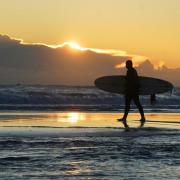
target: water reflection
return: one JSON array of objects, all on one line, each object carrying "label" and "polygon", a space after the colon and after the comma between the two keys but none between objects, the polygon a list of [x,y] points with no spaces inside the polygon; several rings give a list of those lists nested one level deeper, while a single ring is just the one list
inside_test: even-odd
[{"label": "water reflection", "polygon": [[85,119],[85,114],[77,112],[68,112],[67,115],[65,115],[59,114],[57,117],[57,121],[61,123],[61,122],[72,123],[70,124],[75,124],[79,121],[84,121]]},{"label": "water reflection", "polygon": [[69,167],[65,170],[64,174],[73,176],[82,175],[87,175],[91,173],[93,171],[90,167],[89,162],[75,161],[70,161],[72,162],[68,162],[68,163],[64,165],[67,167]]},{"label": "water reflection", "polygon": [[[49,113],[43,112],[17,112],[19,113],[13,112],[7,112],[5,113],[1,112],[0,115],[0,126],[31,126],[60,127],[70,127],[74,126],[83,127],[123,127],[121,123],[117,122],[117,119],[123,115],[121,113],[113,112],[104,113],[90,112],[47,112]],[[157,127],[180,128],[180,113],[148,113],[150,114],[146,114],[147,122],[144,127]],[[130,126],[131,127],[138,127],[139,125],[139,114],[135,113],[131,113],[128,117],[128,122]]]}]

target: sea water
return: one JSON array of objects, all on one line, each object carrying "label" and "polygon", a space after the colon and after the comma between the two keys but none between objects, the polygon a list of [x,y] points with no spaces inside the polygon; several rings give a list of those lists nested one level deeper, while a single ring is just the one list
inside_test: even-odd
[{"label": "sea water", "polygon": [[107,93],[99,90],[93,87],[77,87],[55,86],[29,86],[19,85],[17,86],[0,86],[0,93],[0,179],[7,180],[16,179],[88,179],[92,180],[97,179],[149,179],[180,179],[180,109],[180,89],[176,88],[172,95],[168,94],[158,95],[157,99],[157,103],[154,107],[149,104],[149,97],[141,97],[141,101],[144,107],[148,121],[143,129],[138,129],[139,122],[136,108],[132,104],[132,112],[129,117],[128,122],[132,127],[129,132],[124,131],[122,124],[118,123],[116,119],[121,116],[124,107],[123,96]]},{"label": "sea water", "polygon": [[[121,95],[109,93],[98,89],[94,87],[62,86],[48,85],[50,86],[34,85],[0,85],[0,110],[40,110],[44,111],[51,110],[73,110],[71,109],[86,111],[84,110],[91,111],[123,111],[124,107],[124,97]],[[140,98],[144,108],[146,112],[153,111],[160,112],[180,112],[180,88],[175,88],[173,92],[169,92],[164,94],[157,95],[157,102],[153,107],[150,103],[150,96],[141,96]],[[136,111],[136,109],[132,103],[132,110]]]},{"label": "sea water", "polygon": [[0,140],[0,179],[25,179],[93,179],[129,179],[153,179],[180,179],[180,144],[179,140],[180,136],[180,130],[156,128],[133,129],[127,133],[122,129],[105,129],[93,128],[95,129],[71,128],[49,130],[45,128],[42,130],[34,128],[31,132],[27,133],[21,129],[12,130],[9,136],[1,133]]}]

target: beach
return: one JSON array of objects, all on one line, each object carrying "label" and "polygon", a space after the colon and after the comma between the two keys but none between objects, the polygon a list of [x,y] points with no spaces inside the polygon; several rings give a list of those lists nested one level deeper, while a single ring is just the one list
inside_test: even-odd
[{"label": "beach", "polygon": [[1,0],[0,15],[1,24],[0,35],[0,180],[114,180],[180,180],[180,174],[180,49],[180,0],[73,0]]},{"label": "beach", "polygon": [[180,158],[180,103],[179,88],[175,88],[173,94],[168,93],[157,95],[157,103],[152,106],[149,101],[149,96],[141,96],[140,99],[144,108],[146,118],[146,122],[144,128],[139,128],[140,122],[140,116],[134,104],[131,105],[131,110],[127,120],[130,129],[127,133],[122,124],[116,120],[123,116],[124,106],[124,97],[117,94],[113,94],[102,91],[94,87],[38,85],[2,85],[0,88],[0,175],[0,179],[21,179],[25,180],[30,179],[98,179],[143,179],[179,179]]},{"label": "beach", "polygon": [[180,135],[180,113],[146,113],[147,121],[144,128],[139,129],[139,114],[132,112],[128,118],[128,122],[131,128],[128,132],[124,131],[123,125],[115,120],[123,115],[122,113],[114,112],[102,112],[64,111],[60,112],[52,111],[48,112],[36,111],[2,111],[0,114],[0,153],[1,157],[0,164],[0,178],[5,179],[178,179],[180,175],[179,169],[180,161],[180,145],[179,141]]}]

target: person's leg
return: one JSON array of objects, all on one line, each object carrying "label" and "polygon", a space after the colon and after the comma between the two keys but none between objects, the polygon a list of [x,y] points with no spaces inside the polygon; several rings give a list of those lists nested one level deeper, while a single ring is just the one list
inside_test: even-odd
[{"label": "person's leg", "polygon": [[137,95],[133,97],[134,102],[138,109],[141,115],[141,119],[145,119],[143,108],[140,102],[139,97],[138,95]]},{"label": "person's leg", "polygon": [[144,125],[145,121],[145,117],[143,108],[140,102],[139,97],[138,95],[137,95],[133,97],[134,102],[137,107],[139,110],[141,117],[141,121],[140,119],[141,122],[140,128],[141,127]]},{"label": "person's leg", "polygon": [[125,96],[125,107],[124,114],[122,119],[126,120],[130,109],[131,97],[132,96],[126,95]]},{"label": "person's leg", "polygon": [[121,122],[122,122],[125,128],[126,128],[130,127],[128,126],[126,120],[130,109],[131,97],[132,96],[125,95],[125,108],[123,118],[117,120]]}]

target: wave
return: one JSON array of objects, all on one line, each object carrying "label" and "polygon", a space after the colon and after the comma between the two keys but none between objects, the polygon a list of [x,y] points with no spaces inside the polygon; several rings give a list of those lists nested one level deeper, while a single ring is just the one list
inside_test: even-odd
[{"label": "wave", "polygon": [[[109,93],[98,89],[94,87],[64,86],[56,86],[48,85],[50,86],[34,85],[1,85],[0,88],[0,110],[61,110],[91,110],[104,111],[108,110],[113,111],[120,111],[124,109],[124,97],[120,95],[116,94]],[[148,96],[142,96],[141,101],[146,111],[180,112],[180,88],[175,88],[172,94],[166,93],[165,94],[157,95],[157,103],[155,106],[151,106],[149,101],[150,97]],[[136,109],[132,104],[132,109]]]}]

